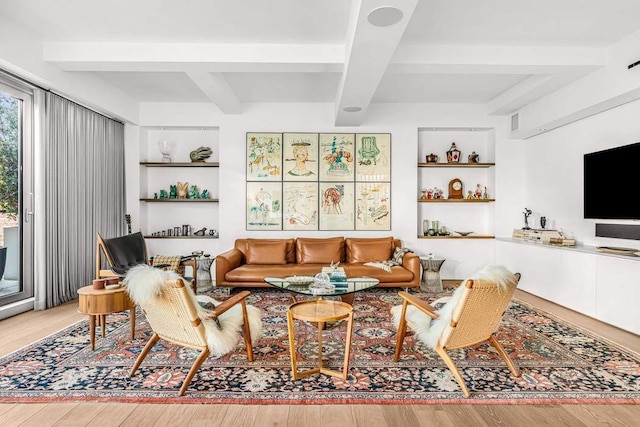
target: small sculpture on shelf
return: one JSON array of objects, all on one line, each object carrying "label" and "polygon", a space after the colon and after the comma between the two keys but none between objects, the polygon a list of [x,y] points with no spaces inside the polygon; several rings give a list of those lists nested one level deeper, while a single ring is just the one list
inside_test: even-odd
[{"label": "small sculpture on shelf", "polygon": [[176,199],[177,197],[177,190],[176,185],[170,185],[170,189],[168,198],[171,199]]},{"label": "small sculpture on shelf", "polygon": [[204,189],[200,195],[200,198],[203,199],[209,199],[209,191],[206,189]]},{"label": "small sculpture on shelf", "polygon": [[435,187],[433,191],[433,199],[442,199],[443,197],[443,190],[436,187]]},{"label": "small sculpture on shelf", "polygon": [[204,227],[194,232],[194,235],[197,236],[205,236],[206,228],[207,227]]},{"label": "small sculpture on shelf", "polygon": [[525,225],[523,228],[523,230],[530,230],[530,228],[528,222],[528,217],[532,214],[532,210],[529,209],[525,207],[523,212],[524,216],[524,221]]},{"label": "small sculpture on shelf", "polygon": [[183,199],[187,198],[188,193],[189,183],[187,182],[181,183],[183,182],[177,182],[177,198],[179,199]]},{"label": "small sculpture on shelf", "polygon": [[202,146],[198,148],[197,149],[190,152],[190,158],[192,162],[203,162],[212,155],[212,151],[210,147],[206,147]]},{"label": "small sculpture on shelf", "polygon": [[200,194],[196,185],[192,185],[190,188],[188,198],[191,199],[200,199]]},{"label": "small sculpture on shelf", "polygon": [[162,199],[168,199],[169,197],[169,196],[166,190],[162,189],[161,189],[159,193],[159,198]]},{"label": "small sculpture on shelf", "polygon": [[484,193],[483,191],[482,198],[485,199],[489,199],[489,196],[488,191],[486,185],[484,188]]},{"label": "small sculpture on shelf", "polygon": [[154,192],[154,199],[158,199],[158,193],[156,192]]},{"label": "small sculpture on shelf", "polygon": [[474,194],[474,198],[477,199],[482,199],[482,188],[481,184],[477,184],[477,186]]},{"label": "small sculpture on shelf", "polygon": [[474,195],[472,191],[470,190],[468,190],[467,197],[465,198],[470,199],[472,199],[470,200],[474,199]]},{"label": "small sculpture on shelf", "polygon": [[474,150],[472,153],[468,155],[468,163],[472,164],[476,164],[479,163],[479,154],[477,154]]}]

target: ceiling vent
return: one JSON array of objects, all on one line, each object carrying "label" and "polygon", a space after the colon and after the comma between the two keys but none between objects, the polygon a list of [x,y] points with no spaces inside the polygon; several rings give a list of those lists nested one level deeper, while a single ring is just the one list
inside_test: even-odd
[{"label": "ceiling vent", "polygon": [[511,132],[514,132],[518,130],[519,128],[519,113],[517,113],[511,116]]}]

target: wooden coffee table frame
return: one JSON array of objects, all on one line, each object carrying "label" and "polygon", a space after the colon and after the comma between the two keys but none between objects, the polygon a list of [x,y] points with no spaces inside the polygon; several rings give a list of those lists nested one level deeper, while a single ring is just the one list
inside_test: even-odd
[{"label": "wooden coffee table frame", "polygon": [[131,300],[123,287],[111,290],[105,289],[95,290],[91,285],[78,289],[79,301],[79,312],[89,315],[91,350],[95,350],[95,333],[96,323],[100,324],[102,337],[106,336],[106,315],[114,313],[129,310],[131,331],[131,337],[134,338],[135,334],[135,322],[136,318],[135,311],[135,305]]}]

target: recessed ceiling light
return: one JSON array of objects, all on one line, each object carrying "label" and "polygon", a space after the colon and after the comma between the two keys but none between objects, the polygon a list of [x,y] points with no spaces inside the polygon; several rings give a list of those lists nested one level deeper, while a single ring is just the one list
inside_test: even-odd
[{"label": "recessed ceiling light", "polygon": [[357,106],[349,106],[342,109],[346,112],[358,112],[362,110],[362,108]]},{"label": "recessed ceiling light", "polygon": [[402,11],[394,7],[388,6],[384,6],[373,9],[368,15],[368,21],[373,25],[383,27],[393,25],[397,23],[402,19],[403,15]]}]

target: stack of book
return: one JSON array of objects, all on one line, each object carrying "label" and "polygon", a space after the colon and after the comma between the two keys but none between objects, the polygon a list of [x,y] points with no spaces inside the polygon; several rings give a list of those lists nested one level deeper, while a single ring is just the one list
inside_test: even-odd
[{"label": "stack of book", "polygon": [[329,273],[330,281],[331,284],[335,286],[335,288],[346,288],[347,286],[347,277],[344,271],[336,271]]},{"label": "stack of book", "polygon": [[537,243],[548,244],[551,238],[563,238],[562,234],[557,230],[537,229],[514,229],[512,234],[512,238],[525,241]]},{"label": "stack of book", "polygon": [[557,237],[550,237],[549,240],[548,245],[556,246],[575,247],[576,243],[575,239],[574,239],[563,237],[555,238]]}]

